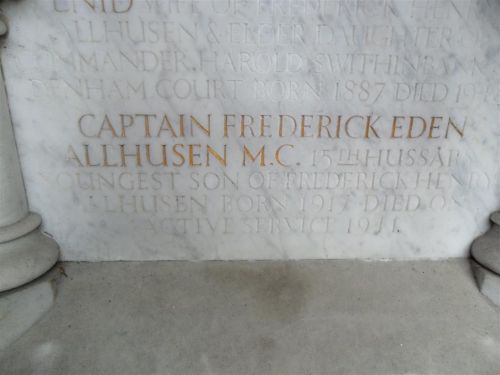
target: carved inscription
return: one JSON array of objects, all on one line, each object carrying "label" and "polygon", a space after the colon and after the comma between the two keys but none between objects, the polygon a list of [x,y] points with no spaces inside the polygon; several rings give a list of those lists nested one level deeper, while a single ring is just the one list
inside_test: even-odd
[{"label": "carved inscription", "polygon": [[[246,253],[239,253],[234,257],[372,257],[399,256],[394,249],[384,253],[383,247],[406,237],[416,247],[414,256],[432,256],[431,249],[422,253],[411,234],[447,227],[447,220],[460,215],[470,196],[491,195],[497,183],[495,170],[478,162],[473,144],[500,104],[499,61],[480,48],[492,39],[490,27],[473,27],[488,14],[489,3],[478,0],[160,0],[50,0],[31,5],[52,21],[48,44],[34,51],[35,68],[29,77],[22,77],[33,101],[57,100],[64,114],[65,141],[56,147],[62,164],[48,177],[60,192],[74,195],[83,213],[129,238],[142,237],[153,249],[172,238],[184,238],[197,253],[181,255],[183,248],[176,242],[176,252],[155,254],[152,258],[205,258],[232,257],[218,250],[242,239]],[[251,240],[264,245],[281,252],[251,254]],[[345,254],[348,249],[365,249],[358,254]],[[370,241],[380,250],[370,253]],[[308,255],[308,246],[321,249]],[[204,252],[204,238],[209,244]]]}]

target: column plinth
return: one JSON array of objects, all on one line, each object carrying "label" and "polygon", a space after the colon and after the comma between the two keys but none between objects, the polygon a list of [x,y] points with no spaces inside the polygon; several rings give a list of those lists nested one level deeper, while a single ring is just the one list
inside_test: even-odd
[{"label": "column plinth", "polygon": [[490,217],[493,226],[483,235],[479,237],[473,242],[471,251],[472,261],[472,268],[476,281],[481,292],[491,300],[495,304],[500,307],[500,212],[495,212]]},{"label": "column plinth", "polygon": [[[11,289],[31,281],[46,272],[56,263],[59,253],[59,249],[56,242],[40,232],[41,219],[39,215],[29,212],[27,199],[12,124],[5,86],[3,72],[0,72],[0,291]],[[0,17],[0,36],[7,33],[7,25],[4,19]]]}]

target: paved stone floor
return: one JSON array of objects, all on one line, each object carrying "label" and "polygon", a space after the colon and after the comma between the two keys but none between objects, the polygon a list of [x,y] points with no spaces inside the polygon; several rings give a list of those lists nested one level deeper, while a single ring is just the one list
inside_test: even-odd
[{"label": "paved stone floor", "polygon": [[253,374],[500,374],[500,311],[477,292],[467,260],[424,262],[304,261],[298,262],[232,262],[66,263],[36,283],[11,293],[0,294],[0,374],[94,375]]}]

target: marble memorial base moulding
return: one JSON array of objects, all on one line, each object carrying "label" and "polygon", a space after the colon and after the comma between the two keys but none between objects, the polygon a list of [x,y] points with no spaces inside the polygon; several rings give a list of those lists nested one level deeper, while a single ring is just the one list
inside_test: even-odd
[{"label": "marble memorial base moulding", "polygon": [[43,213],[45,226],[61,246],[63,260],[248,259],[360,258],[377,259],[444,258],[466,256],[472,240],[488,227],[488,215],[498,207],[498,111],[500,99],[498,42],[500,3],[475,0],[407,1],[403,0],[223,0],[192,1],[170,0],[62,0],[26,1],[1,3],[13,30],[4,49],[4,70],[29,200],[35,211]]}]

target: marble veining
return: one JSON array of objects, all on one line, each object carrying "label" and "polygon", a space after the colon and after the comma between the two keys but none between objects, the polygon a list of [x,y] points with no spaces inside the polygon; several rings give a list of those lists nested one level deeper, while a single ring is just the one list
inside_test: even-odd
[{"label": "marble veining", "polygon": [[60,243],[63,260],[254,259],[354,258],[381,259],[447,258],[465,256],[472,240],[488,226],[488,215],[498,207],[498,165],[500,85],[498,79],[499,3],[474,0],[443,1],[265,0],[234,1],[30,0],[1,3],[12,27],[2,57],[11,109],[30,205],[43,216],[44,229]]}]

